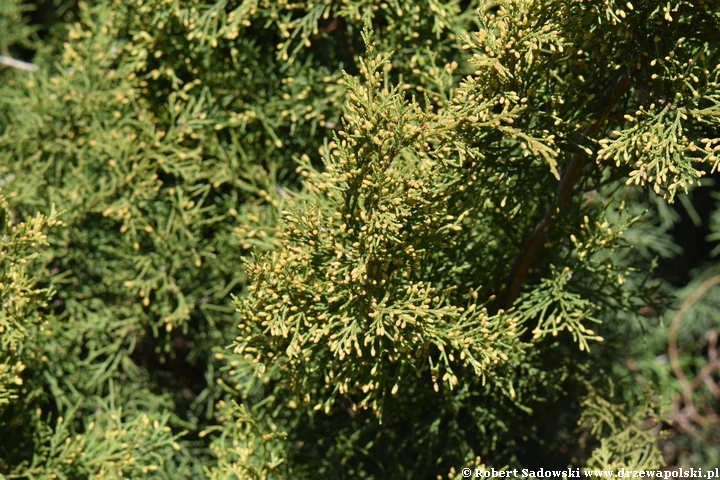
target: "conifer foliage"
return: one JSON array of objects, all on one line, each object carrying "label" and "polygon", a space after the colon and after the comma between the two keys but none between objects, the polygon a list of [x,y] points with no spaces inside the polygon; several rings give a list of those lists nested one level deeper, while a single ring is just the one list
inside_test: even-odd
[{"label": "conifer foliage", "polygon": [[692,200],[720,164],[720,10],[715,2],[582,0],[418,1],[172,1],[28,2],[6,0],[0,7],[0,218],[2,266],[0,284],[0,476],[11,478],[461,478],[461,468],[542,468],[658,469],[666,465],[709,467],[719,460],[718,429],[717,267],[711,261],[680,289],[655,272],[657,259],[678,254],[671,203],[676,200],[718,240],[720,209],[701,219]]}]

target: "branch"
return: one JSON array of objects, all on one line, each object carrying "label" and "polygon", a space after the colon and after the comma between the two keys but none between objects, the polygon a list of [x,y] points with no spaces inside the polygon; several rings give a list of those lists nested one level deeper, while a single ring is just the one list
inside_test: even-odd
[{"label": "branch", "polygon": [[[551,224],[556,214],[562,215],[566,212],[572,198],[573,191],[586,160],[586,153],[576,153],[571,156],[570,162],[556,188],[556,199],[551,204],[524,243],[519,257],[514,262],[502,302],[502,308],[508,310],[519,296],[536,253],[543,243],[545,231]],[[616,80],[610,93],[604,103],[604,107],[596,119],[582,132],[580,140],[596,137],[600,130],[607,120],[615,105],[630,88],[630,79],[622,73]]]},{"label": "branch", "polygon": [[31,72],[37,71],[38,67],[31,63],[18,60],[6,56],[0,55],[0,64],[14,68]]},{"label": "branch", "polygon": [[[677,338],[680,322],[690,308],[709,288],[720,283],[720,276],[713,276],[701,283],[698,287],[683,303],[680,309],[673,318],[670,328],[668,343],[668,351],[671,367],[682,388],[682,397],[675,404],[672,419],[676,421],[681,428],[690,433],[702,438],[702,434],[692,425],[691,420],[702,426],[704,419],[698,412],[693,402],[692,396],[694,391],[701,385],[712,381],[711,375],[720,368],[716,349],[717,331],[711,331],[709,342],[709,363],[703,367],[691,384],[680,365],[677,342]],[[717,397],[719,393],[714,381],[710,391]]]}]

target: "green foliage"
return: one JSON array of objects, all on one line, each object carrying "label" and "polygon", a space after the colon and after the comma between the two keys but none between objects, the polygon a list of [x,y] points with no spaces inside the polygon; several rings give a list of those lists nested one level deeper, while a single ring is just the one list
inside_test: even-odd
[{"label": "green foliage", "polygon": [[[587,467],[602,470],[618,470],[622,468],[635,471],[656,469],[664,463],[661,453],[656,441],[657,432],[655,428],[662,418],[666,418],[668,412],[660,412],[656,403],[646,393],[646,400],[639,404],[637,400],[618,404],[610,402],[593,389],[583,401],[584,410],[580,422],[594,436],[600,440],[600,444],[593,452],[587,463]],[[609,395],[614,396],[614,388],[611,384]]]},{"label": "green foliage", "polygon": [[[401,87],[383,88],[380,75],[387,60],[381,55],[375,57],[370,45],[367,60],[360,63],[365,85],[347,77],[350,103],[346,108],[346,134],[330,144],[325,172],[319,173],[306,163],[302,172],[308,179],[308,193],[300,207],[286,212],[281,229],[283,244],[279,251],[257,258],[251,273],[250,296],[237,303],[249,336],[240,338],[235,353],[257,352],[256,361],[289,366],[281,375],[307,404],[313,401],[310,395],[324,379],[322,402],[315,406],[329,412],[336,394],[350,397],[353,407],[380,409],[386,394],[397,394],[402,373],[429,370],[437,391],[437,381],[452,389],[458,382],[452,365],[456,359],[484,380],[486,376],[513,397],[515,392],[500,372],[503,365],[522,351],[515,318],[489,314],[472,286],[473,279],[461,273],[469,267],[453,258],[455,271],[436,281],[438,266],[452,261],[442,254],[432,255],[433,248],[448,249],[468,239],[461,232],[475,229],[477,215],[472,200],[479,191],[462,187],[461,163],[452,164],[425,153],[423,146],[444,141],[443,131],[452,131],[453,124],[446,119],[424,114],[418,105],[404,102]],[[261,326],[267,335],[253,335],[252,326]]]},{"label": "green foliage", "polygon": [[32,10],[32,6],[25,4],[19,0],[8,0],[0,3],[0,55],[9,56],[11,47],[32,48],[37,46],[32,37],[36,29],[28,23],[23,14]]},{"label": "green foliage", "polygon": [[[238,478],[263,479],[291,478],[286,471],[285,453],[281,440],[286,439],[286,433],[278,433],[274,432],[277,428],[274,424],[270,425],[268,433],[247,411],[246,407],[233,402],[231,406],[221,402],[218,406],[222,416],[218,418],[224,426],[213,428],[223,432],[214,439],[211,448],[218,460],[217,467],[205,470],[210,479]],[[204,435],[211,430],[205,430]]]},{"label": "green foliage", "polygon": [[[53,292],[47,288],[40,288],[39,283],[44,280],[41,269],[43,265],[40,256],[40,249],[48,244],[46,231],[50,228],[62,225],[54,211],[47,218],[39,214],[27,222],[16,223],[4,197],[0,196],[0,258],[2,262],[2,270],[0,274],[0,301],[2,305],[0,312],[0,349],[3,361],[0,365],[0,415],[10,402],[19,398],[20,389],[24,382],[22,373],[30,363],[37,363],[35,348],[48,324],[43,318],[40,309],[47,306],[48,299],[52,297]],[[21,394],[26,394],[28,389],[24,389]]]},{"label": "green foliage", "polygon": [[125,476],[132,478],[172,478],[171,470],[167,471],[168,459],[173,457],[174,450],[181,450],[180,446],[174,440],[178,437],[171,435],[167,414],[160,417],[145,414],[136,416],[123,414],[122,408],[105,405],[91,414],[84,414],[82,420],[83,427],[79,432],[74,425],[78,420],[77,406],[68,410],[65,416],[60,416],[52,426],[35,417],[33,426],[36,430],[35,447],[31,461],[21,463],[8,478],[117,478]]},{"label": "green foliage", "polygon": [[[706,237],[709,242],[716,242],[720,241],[720,208],[716,207],[711,216],[709,223],[709,227],[712,233]],[[711,253],[711,255],[716,256],[720,253],[720,246],[716,246]]]},{"label": "green foliage", "polygon": [[[51,25],[37,24],[28,4],[11,0],[0,6],[0,55],[33,63],[2,62],[0,93],[0,188],[4,197],[0,329],[0,475],[16,478],[414,478],[457,477],[461,468],[539,467],[658,468],[666,462],[712,462],[716,451],[697,442],[716,436],[715,423],[684,415],[690,402],[712,420],[717,392],[683,379],[682,372],[699,372],[716,385],[714,329],[711,297],[692,304],[699,322],[660,322],[674,296],[692,296],[653,276],[656,260],[682,251],[669,233],[676,219],[668,203],[677,198],[693,213],[692,192],[701,178],[717,171],[720,17],[712,1],[624,2],[594,0],[410,1],[160,1],[44,2]],[[684,349],[668,362],[661,359],[673,334]],[[719,230],[716,210],[710,218],[711,243]]]}]

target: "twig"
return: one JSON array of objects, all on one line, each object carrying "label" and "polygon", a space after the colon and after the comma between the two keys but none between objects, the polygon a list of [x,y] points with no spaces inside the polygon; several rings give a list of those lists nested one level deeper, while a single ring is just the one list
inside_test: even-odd
[{"label": "twig", "polygon": [[684,395],[687,402],[690,401],[691,386],[679,363],[677,343],[677,335],[680,323],[689,308],[710,288],[715,285],[720,284],[720,276],[714,276],[704,281],[683,303],[680,309],[673,318],[670,328],[668,343],[668,353],[672,368],[675,375],[683,386]]},{"label": "twig", "polygon": [[705,436],[692,424],[691,420],[703,427],[707,420],[716,420],[718,416],[711,412],[707,412],[705,417],[699,414],[692,399],[693,392],[703,384],[707,384],[712,394],[717,398],[720,392],[712,379],[714,372],[720,369],[720,364],[718,360],[717,343],[717,331],[713,329],[710,333],[709,344],[709,363],[702,368],[691,384],[680,365],[677,342],[677,335],[681,321],[691,306],[712,286],[720,284],[720,276],[714,276],[704,281],[683,303],[680,309],[673,318],[670,328],[668,343],[668,352],[672,369],[682,388],[682,397],[675,404],[672,418],[681,429],[705,441]]},{"label": "twig", "polygon": [[23,70],[33,72],[37,71],[38,67],[31,63],[11,58],[6,56],[0,55],[0,64],[14,68]]},{"label": "twig", "polygon": [[[545,231],[551,224],[555,215],[565,213],[571,201],[575,185],[579,179],[581,172],[586,160],[586,153],[577,153],[573,155],[556,188],[556,197],[524,243],[519,257],[514,262],[502,302],[502,309],[509,309],[518,297],[525,281],[532,262],[538,250],[543,243]],[[617,78],[600,114],[582,133],[581,140],[596,137],[616,104],[628,90],[631,84],[629,78],[623,74]]]}]

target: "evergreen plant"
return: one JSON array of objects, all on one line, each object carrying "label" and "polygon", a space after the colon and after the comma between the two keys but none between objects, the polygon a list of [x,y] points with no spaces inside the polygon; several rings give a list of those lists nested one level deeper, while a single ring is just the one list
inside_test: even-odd
[{"label": "evergreen plant", "polygon": [[0,259],[0,478],[463,478],[463,469],[596,469],[657,470],[674,466],[714,468],[720,461],[717,262],[708,261],[682,286],[667,282],[657,262],[681,254],[677,209],[708,228],[709,251],[720,237],[720,208],[698,210],[697,193],[709,188],[720,161],[720,6],[713,0],[634,1],[602,0],[377,0],[307,1],[233,0],[0,1]]}]

